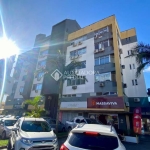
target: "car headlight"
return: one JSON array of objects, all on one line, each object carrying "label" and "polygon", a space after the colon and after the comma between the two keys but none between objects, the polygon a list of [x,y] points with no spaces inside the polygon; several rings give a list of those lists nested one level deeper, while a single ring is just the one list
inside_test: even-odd
[{"label": "car headlight", "polygon": [[57,138],[56,138],[53,140],[52,141],[54,145],[57,141]]},{"label": "car headlight", "polygon": [[30,145],[34,142],[32,140],[23,138],[21,140],[24,144],[29,145]]}]

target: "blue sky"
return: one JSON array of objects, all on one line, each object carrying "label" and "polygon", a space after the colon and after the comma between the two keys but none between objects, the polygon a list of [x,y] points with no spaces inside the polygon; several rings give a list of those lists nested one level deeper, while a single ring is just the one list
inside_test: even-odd
[{"label": "blue sky", "polygon": [[[81,27],[83,27],[109,16],[115,14],[121,31],[134,27],[136,28],[139,43],[141,40],[145,43],[150,43],[150,21],[149,17],[150,0],[143,0],[145,1],[137,0],[78,0],[0,0],[0,7],[4,21],[6,32],[8,37],[15,41],[20,48],[24,51],[28,49],[32,48],[36,34],[43,33],[50,36],[52,24],[53,25],[67,18],[70,19],[75,19],[79,23]],[[150,68],[149,71],[145,72],[145,76],[146,82],[147,87],[150,87]],[[1,23],[0,26],[0,35],[2,35],[1,28]]]}]

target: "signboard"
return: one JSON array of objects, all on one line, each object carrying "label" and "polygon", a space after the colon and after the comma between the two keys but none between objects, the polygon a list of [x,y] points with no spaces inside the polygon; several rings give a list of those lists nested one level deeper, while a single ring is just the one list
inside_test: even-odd
[{"label": "signboard", "polygon": [[88,98],[87,101],[87,108],[94,108],[109,109],[124,109],[124,101],[122,97],[94,97],[92,98]]},{"label": "signboard", "polygon": [[133,128],[135,133],[140,134],[141,134],[141,108],[136,108],[134,109],[133,120]]},{"label": "signboard", "polygon": [[61,104],[60,108],[87,108],[87,102],[61,102]]}]

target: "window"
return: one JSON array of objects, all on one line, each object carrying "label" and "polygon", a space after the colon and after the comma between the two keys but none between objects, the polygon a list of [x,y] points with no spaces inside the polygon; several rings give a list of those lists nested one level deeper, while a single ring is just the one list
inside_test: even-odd
[{"label": "window", "polygon": [[24,93],[23,92],[24,87],[22,85],[19,90],[20,94]]},{"label": "window", "polygon": [[43,61],[38,62],[38,67],[45,67],[46,65],[46,61],[45,60]]},{"label": "window", "polygon": [[70,57],[72,57],[85,54],[86,52],[86,48],[84,46],[84,48],[77,50],[71,51],[70,53]]},{"label": "window", "polygon": [[134,80],[132,80],[132,84],[134,87]]},{"label": "window", "polygon": [[4,123],[5,121],[5,126],[14,126],[14,124],[15,124],[17,120],[5,120]]},{"label": "window", "polygon": [[86,68],[86,61],[81,61],[80,64],[75,67],[75,69],[81,69]]},{"label": "window", "polygon": [[130,65],[129,63],[130,71],[132,68],[131,63]]},{"label": "window", "polygon": [[50,125],[45,121],[23,121],[21,128],[23,131],[28,132],[50,132],[51,130]]},{"label": "window", "polygon": [[109,40],[105,40],[107,41],[103,41],[99,43],[96,43],[95,45],[95,49],[100,49],[105,48],[109,46]]},{"label": "window", "polygon": [[77,76],[77,77],[70,79],[67,80],[67,86],[80,85],[85,84],[85,76]]},{"label": "window", "polygon": [[24,80],[26,79],[27,75],[25,75],[22,77],[22,81],[26,81]]},{"label": "window", "polygon": [[41,79],[43,77],[44,73],[45,72],[40,72],[39,74],[38,72],[37,79]]},{"label": "window", "polygon": [[135,65],[133,63],[133,69],[135,69]]},{"label": "window", "polygon": [[37,84],[36,86],[36,90],[41,90],[42,88],[42,84]]},{"label": "window", "polygon": [[132,54],[132,50],[128,50],[128,55],[131,55]]},{"label": "window", "polygon": [[42,88],[42,84],[34,84],[32,90],[41,90]]},{"label": "window", "polygon": [[78,44],[78,43],[86,40],[87,38],[86,34],[85,36],[83,36],[72,41],[71,40],[71,45],[73,45],[73,43]]},{"label": "window", "polygon": [[135,85],[138,85],[137,79],[135,79]]},{"label": "window", "polygon": [[70,137],[68,139],[69,144],[80,149],[80,148],[83,149],[100,150],[113,150],[118,148],[118,146],[119,146],[117,137],[113,136],[106,135],[100,134],[96,136],[94,136],[82,133],[72,133]]},{"label": "window", "polygon": [[106,64],[110,62],[110,58],[109,60],[110,56],[105,56],[103,57],[95,58],[95,65],[99,65]]},{"label": "window", "polygon": [[48,50],[45,50],[40,52],[40,56],[43,56],[48,54]]},{"label": "window", "polygon": [[110,73],[97,74],[95,74],[95,82],[99,81],[102,82],[108,80],[106,81],[111,81],[111,73],[109,72]]}]

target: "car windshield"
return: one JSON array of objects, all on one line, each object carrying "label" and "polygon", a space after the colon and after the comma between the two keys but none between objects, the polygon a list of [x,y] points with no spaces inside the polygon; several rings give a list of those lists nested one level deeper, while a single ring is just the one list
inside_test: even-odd
[{"label": "car windshield", "polygon": [[47,122],[45,121],[23,121],[21,128],[23,131],[28,132],[50,132],[51,130],[51,129]]},{"label": "car windshield", "polygon": [[99,122],[97,120],[93,119],[86,119],[87,123],[90,124],[99,124]]},{"label": "car windshield", "polygon": [[69,144],[76,147],[85,149],[96,150],[113,150],[117,148],[118,146],[118,139],[116,137],[112,136],[101,135],[95,136],[88,135],[81,133],[72,133],[72,134],[69,139]]},{"label": "car windshield", "polygon": [[5,121],[5,126],[14,126],[14,124],[15,124],[17,120],[5,120],[4,123]]}]

